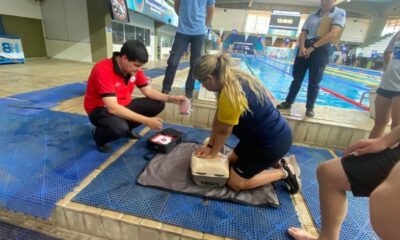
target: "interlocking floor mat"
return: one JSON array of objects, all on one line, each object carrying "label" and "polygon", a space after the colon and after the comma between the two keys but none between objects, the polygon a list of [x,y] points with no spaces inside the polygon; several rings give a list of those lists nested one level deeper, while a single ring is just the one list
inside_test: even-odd
[{"label": "interlocking floor mat", "polygon": [[[301,168],[303,187],[303,192],[302,192],[312,216],[318,228],[322,227],[321,226],[319,195],[319,188],[316,176],[316,170],[319,164],[334,157],[329,150],[297,146],[293,146],[290,152],[294,154]],[[368,239],[378,239],[371,227],[369,219],[369,215],[368,198],[354,198],[351,193],[347,193],[348,201],[348,212],[341,231],[340,239],[357,239],[361,240]],[[334,152],[339,155],[344,152],[338,150]]]},{"label": "interlocking floor mat", "polygon": [[0,239],[9,240],[56,240],[58,239],[43,234],[38,232],[33,231],[29,229],[22,228],[17,226],[6,223],[0,221]]},{"label": "interlocking floor mat", "polygon": [[[286,229],[291,226],[300,226],[296,213],[289,195],[284,189],[283,184],[277,184],[277,193],[281,204],[280,208],[257,207],[244,205],[230,202],[214,200],[206,200],[202,198],[145,187],[138,185],[136,181],[139,175],[149,162],[142,156],[148,152],[145,137],[137,142],[126,152],[93,180],[88,186],[75,197],[73,201],[85,204],[143,217],[203,232],[240,239],[289,239],[286,233]],[[186,127],[176,126],[165,124],[165,127],[174,127],[186,133],[185,141],[201,141],[210,135],[208,131]],[[228,145],[234,144],[234,138]],[[147,136],[155,133],[151,132]]]},{"label": "interlocking floor mat", "polygon": [[[14,114],[8,105],[16,104],[17,100],[0,99],[0,105],[4,110],[0,117],[0,207],[44,218],[48,217],[56,203],[59,200],[76,186],[91,172],[111,155],[98,152],[91,135],[91,126],[86,116],[45,110],[29,115]],[[125,140],[113,143],[114,149],[122,145]]]},{"label": "interlocking floor mat", "polygon": [[[57,105],[60,101],[84,95],[86,84],[82,83],[75,83],[32,92],[19,94],[5,98],[0,98],[0,107],[2,111],[0,118],[0,207],[6,208],[46,219],[50,214],[57,201],[61,199],[76,186],[91,172],[107,159],[111,154],[98,153],[91,135],[91,124],[86,116],[50,111],[49,109]],[[126,139],[122,139],[113,143],[114,150],[126,143]]]}]

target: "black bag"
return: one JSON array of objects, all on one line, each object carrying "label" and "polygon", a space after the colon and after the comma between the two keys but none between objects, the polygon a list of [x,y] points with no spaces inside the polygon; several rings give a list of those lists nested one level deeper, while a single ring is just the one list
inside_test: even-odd
[{"label": "black bag", "polygon": [[147,144],[148,148],[157,152],[165,154],[168,153],[177,145],[182,141],[182,137],[183,133],[180,131],[173,128],[167,128],[151,136],[147,139]]}]

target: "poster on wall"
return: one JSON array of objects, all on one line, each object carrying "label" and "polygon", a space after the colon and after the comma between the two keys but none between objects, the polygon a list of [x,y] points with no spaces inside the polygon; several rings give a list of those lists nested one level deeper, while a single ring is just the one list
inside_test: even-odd
[{"label": "poster on wall", "polygon": [[153,18],[164,23],[177,27],[178,25],[178,17],[175,12],[174,7],[174,1],[170,0],[127,0],[127,4],[128,8],[134,11],[139,12],[143,14]]},{"label": "poster on wall", "polygon": [[19,36],[13,35],[0,35],[0,64],[11,63],[24,63],[25,61],[21,40]]},{"label": "poster on wall", "polygon": [[129,17],[128,10],[126,2],[126,0],[111,0],[110,4],[111,10],[112,19],[116,21],[125,22],[129,22]]}]

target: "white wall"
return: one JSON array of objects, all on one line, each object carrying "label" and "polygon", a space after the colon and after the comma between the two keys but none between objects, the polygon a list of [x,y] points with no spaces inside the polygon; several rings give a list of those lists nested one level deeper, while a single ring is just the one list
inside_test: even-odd
[{"label": "white wall", "polygon": [[47,1],[42,1],[41,8],[43,15],[43,20],[47,53],[49,57],[63,59],[79,61],[91,62],[90,37],[88,20],[86,0],[45,0]]},{"label": "white wall", "polygon": [[0,14],[15,16],[24,17],[29,18],[42,19],[41,11],[40,6],[40,2],[36,2],[35,0],[1,0],[0,3]]},{"label": "white wall", "polygon": [[91,63],[92,61],[91,50],[90,43],[80,42],[76,42],[59,40],[45,39],[46,48],[48,56],[57,59],[71,60],[74,61],[87,62]]},{"label": "white wall", "polygon": [[[232,29],[236,29],[240,32],[244,32],[245,28],[246,19],[249,11],[245,10],[231,9],[216,8],[213,20],[213,29],[217,30],[222,28],[226,31],[232,31]],[[351,42],[357,43],[361,43],[365,40],[367,33],[370,21],[369,19],[352,18],[348,17],[346,21],[346,24],[341,40]],[[299,26],[299,34],[306,18],[309,15],[302,15],[302,17]]]},{"label": "white wall", "polygon": [[345,41],[357,43],[361,43],[364,42],[365,38],[366,38],[370,21],[369,19],[352,18],[348,17],[346,20],[346,23],[344,31],[342,36],[341,41]]},{"label": "white wall", "polygon": [[226,9],[226,11],[225,12],[223,8],[216,8],[215,10],[213,19],[212,24],[212,28],[217,30],[223,27],[224,31],[231,31],[234,29],[239,31],[240,32],[244,32],[245,28],[245,24],[247,16],[247,11],[245,10],[231,9]]}]

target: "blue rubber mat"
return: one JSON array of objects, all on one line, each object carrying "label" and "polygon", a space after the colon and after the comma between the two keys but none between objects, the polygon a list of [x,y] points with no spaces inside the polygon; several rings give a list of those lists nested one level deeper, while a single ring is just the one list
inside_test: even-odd
[{"label": "blue rubber mat", "polygon": [[180,70],[184,69],[185,68],[190,67],[190,61],[185,61],[187,62],[182,62],[179,64],[177,69]]},{"label": "blue rubber mat", "polygon": [[0,221],[0,239],[9,240],[56,240],[56,238],[51,237],[38,232],[32,231],[33,230],[23,228],[9,224]]},{"label": "blue rubber mat", "polygon": [[10,96],[12,98],[31,101],[35,103],[57,103],[63,100],[84,95],[86,87],[86,84],[82,83],[74,83],[51,88],[41,90],[37,91]]},{"label": "blue rubber mat", "polygon": [[[142,138],[105,170],[74,198],[73,201],[148,218],[208,233],[241,239],[289,239],[285,230],[290,226],[300,226],[292,203],[289,195],[283,191],[283,184],[277,184],[277,193],[282,206],[278,209],[247,206],[235,203],[212,200],[205,201],[202,198],[140,186],[136,183],[136,179],[146,166],[148,161],[144,160],[143,155],[148,152],[146,145],[146,138]],[[185,141],[201,141],[209,135],[209,131],[166,124],[166,127],[174,127],[186,133]],[[229,145],[235,144],[235,139],[231,139]]]},{"label": "blue rubber mat", "polygon": [[[148,76],[152,78],[155,78],[165,74],[166,68],[150,68],[152,69],[147,69],[144,71],[146,76]],[[180,70],[184,69],[190,66],[190,62],[188,60],[187,62],[183,62],[178,65],[177,69]]]},{"label": "blue rubber mat", "polygon": [[15,95],[11,96],[7,98],[11,102],[3,102],[8,109],[7,111],[14,114],[26,116],[28,115],[37,114],[41,112],[49,109],[56,106],[61,101],[75,97],[84,95],[86,84],[82,83],[73,83],[52,88]]},{"label": "blue rubber mat", "polygon": [[335,149],[334,152],[337,157],[343,157],[344,153],[344,151],[342,150]]},{"label": "blue rubber mat", "polygon": [[[0,203],[1,207],[43,218],[47,218],[58,200],[62,198],[83,180],[86,176],[107,159],[111,154],[98,153],[91,135],[91,126],[86,116],[51,111],[45,110],[33,115],[22,115],[14,114],[7,109],[0,116]],[[13,104],[16,101],[0,99],[0,106]],[[121,145],[125,140],[113,143],[114,149]]]},{"label": "blue rubber mat", "polygon": [[166,68],[153,68],[151,69],[145,70],[144,72],[146,76],[153,78],[155,78],[159,76],[164,75],[166,70],[164,69]]},{"label": "blue rubber mat", "polygon": [[[295,154],[297,160],[300,166],[301,170],[303,186],[303,195],[310,210],[317,227],[320,228],[321,224],[319,198],[319,189],[316,174],[317,166],[324,161],[334,158],[328,150],[309,148],[305,147],[293,146],[291,149],[291,153]],[[369,215],[368,198],[354,198],[351,193],[347,193],[348,201],[348,212],[341,232],[340,239],[358,239],[362,240],[367,239],[378,239],[371,227],[369,219]],[[336,154],[342,154],[342,151],[337,150]]]}]

